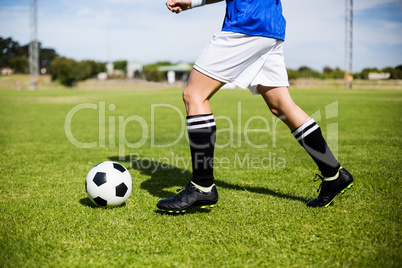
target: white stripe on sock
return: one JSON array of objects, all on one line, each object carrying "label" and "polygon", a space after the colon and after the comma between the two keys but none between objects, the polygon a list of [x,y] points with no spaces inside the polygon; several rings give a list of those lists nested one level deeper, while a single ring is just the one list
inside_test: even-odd
[{"label": "white stripe on sock", "polygon": [[295,140],[299,141],[307,136],[314,131],[320,127],[316,124],[316,125],[312,127],[312,128],[307,131],[302,133],[303,134],[299,136],[301,137],[299,137]]},{"label": "white stripe on sock", "polygon": [[187,126],[187,129],[190,130],[196,129],[207,128],[213,126],[217,125],[216,124],[215,122],[210,122],[212,123],[201,124],[197,125]]},{"label": "white stripe on sock", "polygon": [[315,123],[315,120],[312,118],[310,118],[310,119],[297,128],[296,130],[291,133],[295,136],[299,134],[301,132],[307,127]]},{"label": "white stripe on sock", "polygon": [[203,116],[192,118],[190,118],[186,120],[187,124],[197,122],[210,120],[215,118],[214,117],[213,115],[209,115],[207,116]]}]

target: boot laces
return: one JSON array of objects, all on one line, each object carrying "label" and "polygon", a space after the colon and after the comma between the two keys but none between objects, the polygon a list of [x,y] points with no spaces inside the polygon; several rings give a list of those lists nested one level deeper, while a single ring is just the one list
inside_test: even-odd
[{"label": "boot laces", "polygon": [[182,187],[183,188],[176,189],[177,194],[172,197],[174,201],[175,200],[180,200],[185,193],[190,194],[192,191],[193,187],[191,187],[191,183],[188,183],[188,184]]},{"label": "boot laces", "polygon": [[193,186],[192,188],[191,185],[192,187],[191,183],[189,183],[187,184],[181,188],[177,189],[176,192],[179,192],[177,193],[184,191],[188,192],[186,193],[191,193],[192,191]]},{"label": "boot laces", "polygon": [[324,182],[324,177],[320,176],[322,175],[316,174],[313,180],[315,182],[319,180],[320,180],[322,181],[319,186],[319,189],[318,187],[317,192],[321,192],[320,191]]}]

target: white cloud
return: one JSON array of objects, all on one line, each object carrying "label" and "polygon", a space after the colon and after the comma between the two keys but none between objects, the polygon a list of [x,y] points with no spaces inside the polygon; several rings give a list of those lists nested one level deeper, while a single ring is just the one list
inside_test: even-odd
[{"label": "white cloud", "polygon": [[356,29],[355,34],[355,41],[359,42],[363,42],[367,44],[373,44],[377,45],[381,44],[398,45],[402,45],[402,36],[399,29],[402,29],[402,23],[398,22],[391,22],[380,20],[373,20],[371,25],[362,25]]},{"label": "white cloud", "polygon": [[[302,1],[292,0],[284,1],[283,2],[284,12],[288,23],[287,32],[287,38],[285,48],[286,62],[289,68],[297,68],[302,65],[307,65],[319,70],[326,65],[343,68],[344,66],[344,52],[345,2],[338,0],[308,0]],[[381,67],[390,66],[394,66],[402,63],[401,53],[394,53],[397,45],[401,51],[402,36],[400,32],[401,21],[386,21],[384,20],[365,18],[364,22],[360,16],[355,16],[354,25],[354,70],[357,71],[368,66],[376,66]],[[401,1],[389,0],[358,0],[354,2],[355,14],[363,14],[367,11],[376,10],[379,6],[383,6],[387,4],[396,4],[396,8],[401,8]]]},{"label": "white cloud", "polygon": [[80,8],[78,11],[77,9],[76,15],[79,16],[87,16],[93,14],[93,9],[88,7],[84,7]]},{"label": "white cloud", "polygon": [[144,6],[127,10],[127,7],[111,8],[107,5],[101,5],[94,9],[77,4],[68,11],[52,15],[46,14],[42,15],[40,26],[40,40],[46,40],[43,45],[57,48],[57,53],[78,59],[90,58],[98,60],[133,59],[145,62],[151,62],[159,60],[184,61],[194,61],[203,47],[207,43],[214,32],[219,31],[222,22],[224,10],[224,4],[217,7],[206,7],[197,13],[185,12],[179,15],[173,14],[167,10],[163,3],[149,13]]},{"label": "white cloud", "polygon": [[353,2],[354,6],[354,10],[358,11],[377,7],[378,5],[389,4],[401,4],[401,1],[399,0],[356,0]]},{"label": "white cloud", "polygon": [[283,1],[284,15],[287,21],[287,35],[285,45],[285,49],[286,63],[289,68],[297,68],[303,65],[306,65],[319,70],[328,65],[343,68],[344,26],[344,6],[339,4],[339,0],[335,1],[309,0],[300,1]]}]

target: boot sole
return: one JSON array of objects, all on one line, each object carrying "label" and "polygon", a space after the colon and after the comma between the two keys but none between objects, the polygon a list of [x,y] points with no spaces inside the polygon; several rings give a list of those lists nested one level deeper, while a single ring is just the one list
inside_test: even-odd
[{"label": "boot sole", "polygon": [[[169,210],[159,209],[162,211],[166,213],[175,214],[185,213],[187,210],[188,209],[182,210]],[[192,206],[187,209],[194,208],[198,208],[196,207],[204,209],[205,208],[212,208],[216,205],[214,204],[210,205],[206,205],[198,206]]]},{"label": "boot sole", "polygon": [[329,203],[328,201],[328,205],[327,203],[324,207],[328,207],[334,200],[339,194],[343,194],[353,186],[353,182],[350,184],[339,193],[335,196],[334,197]]}]

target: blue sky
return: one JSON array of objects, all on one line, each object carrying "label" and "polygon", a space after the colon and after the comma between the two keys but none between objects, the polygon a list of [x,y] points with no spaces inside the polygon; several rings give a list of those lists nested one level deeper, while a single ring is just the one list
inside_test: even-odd
[{"label": "blue sky", "polygon": [[[177,15],[171,13],[166,9],[164,0],[38,0],[38,37],[43,47],[55,48],[58,54],[78,60],[91,59],[100,61],[117,60],[135,60],[145,64],[165,60],[175,62],[184,61],[193,62],[215,32],[220,30],[225,10],[225,3],[220,3],[187,11]],[[302,66],[309,66],[320,71],[325,66],[344,68],[344,24],[345,0],[281,0],[287,22],[287,35],[285,45],[285,61],[288,68],[298,68]],[[367,67],[383,68],[402,64],[402,0],[354,0],[354,64],[353,68],[355,72]],[[29,0],[0,0],[0,37],[11,37],[22,44],[28,43],[30,39],[29,20]]]}]

